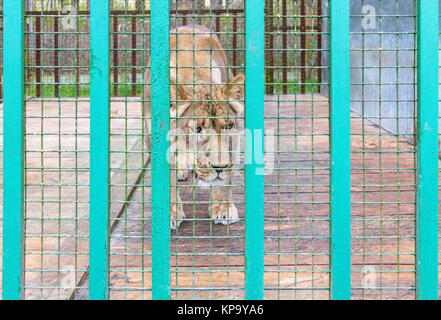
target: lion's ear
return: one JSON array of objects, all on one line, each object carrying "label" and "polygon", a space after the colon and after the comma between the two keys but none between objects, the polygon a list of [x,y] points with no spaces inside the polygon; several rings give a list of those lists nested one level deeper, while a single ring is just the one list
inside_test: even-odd
[{"label": "lion's ear", "polygon": [[185,90],[181,84],[177,84],[177,83],[175,79],[176,78],[170,77],[170,100],[175,104],[176,101],[188,100],[188,98],[187,94]]},{"label": "lion's ear", "polygon": [[242,73],[237,75],[228,81],[230,82],[224,84],[225,88],[228,93],[229,97],[229,99],[236,100],[242,100],[244,99],[245,77]]},{"label": "lion's ear", "polygon": [[230,79],[228,83],[224,83],[223,93],[226,100],[229,100],[229,105],[233,110],[239,116],[243,115],[244,109],[243,102],[239,101],[244,99],[245,76],[243,74],[239,74],[234,77]]}]

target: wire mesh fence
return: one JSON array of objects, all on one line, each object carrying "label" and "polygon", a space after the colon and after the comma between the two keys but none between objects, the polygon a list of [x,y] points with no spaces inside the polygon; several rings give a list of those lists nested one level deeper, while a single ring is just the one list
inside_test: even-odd
[{"label": "wire mesh fence", "polygon": [[[272,165],[265,178],[265,298],[298,299],[329,299],[329,256],[330,252],[329,233],[329,107],[327,99],[327,83],[320,81],[323,68],[320,61],[322,54],[321,40],[317,41],[321,26],[328,22],[328,16],[323,14],[321,1],[307,2],[308,13],[304,2],[293,2],[268,1],[266,19],[270,22],[275,21],[267,35],[271,39],[264,50],[282,57],[275,66],[269,65],[265,69],[281,76],[275,92],[269,92],[265,97],[265,127],[274,129],[266,135],[273,139],[274,149],[265,151]],[[271,41],[274,36],[282,46],[273,46]],[[287,39],[294,39],[293,45],[288,45]],[[303,50],[307,53],[301,56],[295,53]],[[295,60],[286,63],[288,57]],[[272,84],[267,77],[267,86]],[[297,79],[297,83],[291,79]]]},{"label": "wire mesh fence", "polygon": [[[98,47],[109,53],[108,132],[104,125],[101,133],[108,137],[109,149],[101,162],[108,165],[108,221],[106,244],[108,262],[105,281],[106,299],[153,299],[157,274],[169,276],[169,297],[173,299],[245,299],[250,287],[261,290],[263,299],[335,299],[335,262],[350,261],[349,297],[353,299],[414,299],[419,297],[418,267],[421,194],[419,145],[424,133],[416,124],[420,121],[418,63],[418,0],[341,1],[348,4],[350,59],[347,83],[335,84],[339,62],[331,35],[338,37],[330,27],[344,27],[344,17],[331,17],[334,7],[328,0],[261,0],[262,13],[243,0],[196,1],[172,0],[169,4],[170,50],[170,129],[166,144],[170,146],[169,173],[160,184],[170,190],[170,234],[154,222],[157,171],[154,167],[156,137],[154,109],[158,104],[155,43],[162,38],[152,30],[159,25],[152,1],[113,0],[109,2],[109,32],[101,31],[100,35],[108,38],[109,47]],[[24,117],[23,164],[24,240],[23,299],[89,299],[95,283],[91,262],[94,248],[92,212],[102,195],[93,193],[93,165],[96,161],[91,125],[94,111],[93,72],[105,58],[93,56],[99,41],[94,41],[93,4],[85,0],[69,1],[24,0]],[[350,132],[335,115],[346,116],[332,98],[340,85],[341,95],[350,84]],[[161,259],[154,247],[158,233],[169,246],[169,269],[155,270],[155,259]],[[350,228],[350,249],[337,259],[335,226]],[[262,180],[250,178],[249,150],[250,135],[253,155],[252,165],[261,169]],[[350,211],[336,205],[340,191],[345,192],[350,189]],[[345,154],[345,138],[350,144],[350,164],[336,163],[339,154]],[[250,267],[249,253],[262,255],[262,269]],[[337,181],[335,171],[347,168],[351,183]],[[258,208],[262,199],[262,224],[248,208]],[[250,60],[253,45],[263,42],[255,62]],[[251,181],[262,185],[262,194],[251,194]],[[262,120],[260,141],[250,129]],[[0,77],[0,99],[4,99],[3,77]],[[0,243],[3,239],[3,219],[0,213]],[[257,70],[262,57],[262,72],[250,75],[250,70]],[[334,137],[343,132],[340,149]],[[264,112],[252,119],[253,107]],[[347,226],[340,211],[351,215]],[[263,82],[262,92],[249,86]],[[249,273],[262,275],[263,280],[249,278]],[[251,249],[249,239],[261,239]],[[3,158],[3,129],[0,151]],[[4,9],[0,0],[1,21]],[[256,25],[263,33],[253,32]],[[3,49],[3,27],[0,36]]]},{"label": "wire mesh fence", "polygon": [[[244,83],[237,77],[243,74],[245,35],[244,31],[245,19],[243,2],[233,10],[228,3],[220,9],[224,11],[220,14],[213,11],[211,7],[206,11],[197,12],[204,7],[193,5],[188,15],[179,12],[180,2],[176,2],[171,8],[173,14],[171,18],[171,65],[176,66],[171,70],[170,77],[176,81],[176,88],[171,91],[171,100],[178,106],[184,100],[190,101],[188,108],[182,115],[172,112],[171,130],[176,136],[176,154],[171,163],[172,171],[170,184],[177,187],[171,189],[172,206],[177,205],[176,217],[172,211],[171,219],[179,219],[180,214],[185,215],[183,222],[171,235],[171,296],[176,299],[195,298],[209,298],[220,299],[243,298],[244,276],[244,233],[242,212],[244,203],[243,166],[231,166],[230,158],[241,157],[242,153],[233,146],[227,146],[234,130],[243,127],[243,113],[225,103],[235,95],[233,88],[234,82]],[[243,103],[243,86],[235,99]],[[187,146],[187,142],[182,138],[188,134],[193,141]],[[185,171],[189,168],[196,168],[196,175]],[[227,224],[229,219],[240,220],[235,224]],[[224,185],[209,181],[223,179]],[[202,50],[211,50],[212,55],[204,54]],[[185,15],[191,23],[184,24]],[[226,220],[222,217],[222,209],[227,216]],[[226,152],[234,152],[230,157]],[[178,208],[182,204],[182,211]],[[203,152],[206,147],[209,151]]]},{"label": "wire mesh fence", "polygon": [[[81,23],[88,24],[88,15],[70,13],[71,24],[66,28],[65,17],[59,15],[58,11],[45,13],[45,2],[40,1],[40,10],[27,12],[25,18],[27,27],[25,37],[26,74],[25,123],[24,155],[25,171],[24,191],[25,199],[25,211],[24,224],[25,240],[24,297],[31,299],[68,299],[88,266],[88,245],[89,225],[88,221],[89,177],[89,140],[90,134],[89,117],[89,98],[82,95],[89,84],[80,77],[88,72],[89,66],[80,60],[88,53],[88,45],[79,46],[79,38],[88,38],[88,32],[79,32]],[[62,60],[64,51],[73,53],[75,59],[69,62]],[[64,47],[60,47],[60,41],[64,36],[69,38]],[[46,47],[37,45],[48,42],[49,38],[53,41]],[[32,3],[26,2],[28,8]],[[78,10],[79,2],[74,9]],[[35,41],[36,46],[30,46]]]},{"label": "wire mesh fence", "polygon": [[416,1],[409,1],[404,5],[398,1],[382,2],[371,8],[375,14],[369,22],[362,11],[369,2],[364,1],[352,5],[351,30],[352,43],[351,52],[352,78],[351,87],[352,99],[351,104],[353,112],[351,117],[352,149],[352,248],[353,295],[362,298],[387,299],[415,299],[415,222],[416,162],[414,140],[414,130],[416,103]]}]

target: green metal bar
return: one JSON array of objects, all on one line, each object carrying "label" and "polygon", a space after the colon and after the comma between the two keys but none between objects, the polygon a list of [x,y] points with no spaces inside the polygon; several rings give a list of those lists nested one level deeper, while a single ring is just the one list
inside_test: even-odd
[{"label": "green metal bar", "polygon": [[109,242],[109,185],[110,181],[109,174],[109,129],[110,125],[109,118],[109,102],[110,97],[109,74],[110,55],[109,46],[110,41],[109,36],[110,29],[109,6],[109,0],[92,0],[91,5],[90,30],[91,36],[91,86],[90,140],[90,267],[89,300],[103,300],[108,298]]},{"label": "green metal bar", "polygon": [[4,300],[17,300],[22,298],[23,270],[23,202],[23,177],[24,159],[23,154],[24,108],[24,1],[10,0],[5,0],[3,6],[4,14],[3,21],[4,27],[3,34],[4,44],[3,55],[4,67],[3,71],[4,99],[3,103],[4,109],[3,140],[4,138],[3,175],[4,186],[3,191],[3,261],[2,284],[2,295]]},{"label": "green metal bar", "polygon": [[245,261],[246,265],[245,276],[245,287],[246,299],[254,300],[263,299],[264,244],[264,195],[263,156],[264,136],[263,132],[264,126],[264,6],[264,0],[246,1],[246,59],[246,101],[245,120],[247,131],[251,135],[247,135],[246,146],[246,158],[245,171],[246,183],[245,192],[246,202]]},{"label": "green metal bar", "polygon": [[331,184],[330,193],[331,206],[330,211],[330,219],[331,255],[330,259],[331,281],[331,298],[338,300],[350,299],[351,291],[350,276],[351,272],[350,229],[350,101],[350,89],[349,40],[350,36],[349,21],[349,0],[333,0],[329,2],[330,25],[330,133],[330,149],[331,165],[330,180]]},{"label": "green metal bar", "polygon": [[437,0],[418,0],[418,28],[417,43],[418,79],[417,146],[417,187],[416,210],[416,286],[418,299],[438,299],[438,293],[438,62],[438,46],[439,42],[438,25],[439,4]]},{"label": "green metal bar", "polygon": [[167,137],[170,127],[170,121],[169,56],[169,1],[153,0],[151,4],[151,60],[152,134],[152,247],[152,299],[163,300],[170,299],[170,166],[167,160],[167,155],[169,144]]}]

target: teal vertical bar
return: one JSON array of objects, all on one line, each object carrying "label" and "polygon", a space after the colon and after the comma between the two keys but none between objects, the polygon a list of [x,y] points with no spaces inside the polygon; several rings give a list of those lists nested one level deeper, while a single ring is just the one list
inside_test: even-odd
[{"label": "teal vertical bar", "polygon": [[263,131],[264,127],[264,0],[246,1],[246,15],[245,19],[246,39],[246,99],[245,122],[247,131],[246,150],[245,178],[246,218],[245,241],[245,289],[246,299],[252,300],[263,299],[264,261],[264,169],[263,157],[264,135]]},{"label": "teal vertical bar", "polygon": [[418,41],[417,48],[418,74],[417,151],[417,187],[416,210],[416,277],[417,299],[431,299],[436,300],[438,296],[438,88],[438,66],[439,24],[438,20],[439,10],[438,0],[418,0],[418,33],[417,37]]},{"label": "teal vertical bar", "polygon": [[3,35],[3,58],[4,66],[3,73],[4,99],[3,104],[4,108],[3,139],[4,146],[3,155],[3,177],[4,181],[3,194],[3,254],[2,295],[4,300],[16,300],[21,299],[22,293],[23,271],[23,171],[24,159],[23,155],[24,109],[24,2],[15,0],[3,0],[3,22],[4,26]]},{"label": "teal vertical bar", "polygon": [[110,60],[109,45],[109,37],[110,25],[108,0],[92,0],[90,8],[91,13],[90,20],[91,52],[90,61],[91,65],[90,122],[90,198],[90,263],[89,300],[103,300],[108,298],[108,291],[109,239],[108,235],[109,225],[109,129],[109,87],[109,64]]},{"label": "teal vertical bar", "polygon": [[331,298],[338,300],[350,299],[351,294],[350,273],[351,275],[350,218],[350,75],[350,61],[349,57],[350,51],[349,6],[349,0],[333,0],[329,2],[330,24],[330,129],[330,180],[331,184],[330,197],[331,204],[330,211],[330,226],[331,248],[330,266]]},{"label": "teal vertical bar", "polygon": [[170,121],[169,56],[169,16],[170,12],[169,1],[159,0],[151,0],[151,94],[152,100],[151,104],[152,126],[152,248],[152,297],[156,300],[163,300],[170,299],[170,168],[167,158],[169,143],[167,137],[170,127]]}]

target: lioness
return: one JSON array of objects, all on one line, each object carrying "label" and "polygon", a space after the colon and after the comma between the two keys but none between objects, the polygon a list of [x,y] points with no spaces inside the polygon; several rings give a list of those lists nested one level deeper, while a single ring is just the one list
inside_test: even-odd
[{"label": "lioness", "polygon": [[[245,77],[241,74],[234,77],[227,65],[227,58],[218,37],[212,34],[208,28],[200,25],[187,25],[171,31],[170,40],[170,106],[171,128],[178,128],[178,136],[171,134],[171,167],[177,170],[177,180],[186,180],[190,174],[199,186],[211,186],[213,191],[210,201],[209,212],[214,223],[230,224],[238,221],[238,211],[234,204],[230,202],[232,198],[231,189],[226,186],[231,184],[232,158],[229,141],[228,132],[237,128],[238,123],[237,118],[243,115],[244,107],[242,102],[244,95],[244,83]],[[175,187],[171,187],[171,229],[177,229],[185,216],[181,199]],[[147,145],[150,151],[151,115],[151,104],[147,101],[151,100],[150,86],[146,86],[144,91],[146,101],[144,105],[146,118],[147,138]],[[171,180],[171,186],[176,185],[176,172],[172,169]],[[150,83],[150,68],[145,75],[145,83]]]}]

